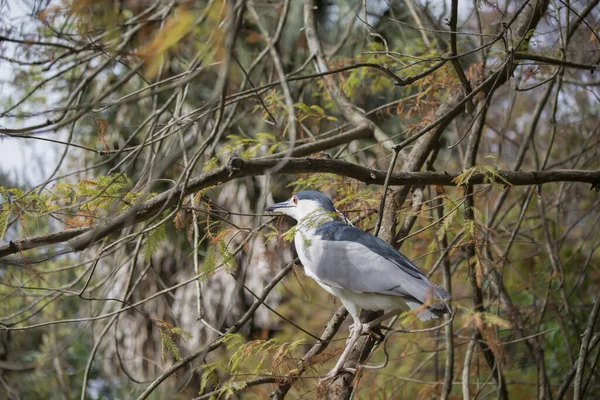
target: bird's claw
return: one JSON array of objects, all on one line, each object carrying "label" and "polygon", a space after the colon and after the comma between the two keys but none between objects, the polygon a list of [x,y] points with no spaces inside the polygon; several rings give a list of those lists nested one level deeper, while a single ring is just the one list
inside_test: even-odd
[{"label": "bird's claw", "polygon": [[356,334],[359,336],[366,334],[370,332],[370,328],[368,324],[363,323],[357,324],[359,325],[355,324],[350,325],[349,330],[350,328],[350,335],[347,340],[346,345],[353,340],[354,334],[355,336],[355,327],[358,326],[358,331]]},{"label": "bird's claw", "polygon": [[[367,323],[360,323],[359,325],[358,323],[359,335],[365,334],[371,331],[371,328],[369,324]],[[357,324],[353,324],[351,325],[350,326],[350,330],[351,334],[354,330]]]},{"label": "bird's claw", "polygon": [[[366,323],[362,323],[361,322],[360,327],[359,335],[367,334],[371,335],[378,341],[384,340],[383,339],[383,335],[379,332],[376,331],[371,328],[370,324]],[[351,324],[353,325],[350,325],[350,331],[351,335],[350,336],[346,342],[346,344],[349,342],[352,336],[354,329],[355,324]]]}]

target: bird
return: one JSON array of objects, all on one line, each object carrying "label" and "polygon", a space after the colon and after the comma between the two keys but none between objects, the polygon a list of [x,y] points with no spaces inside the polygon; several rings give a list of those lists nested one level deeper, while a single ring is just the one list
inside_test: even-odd
[{"label": "bird", "polygon": [[336,365],[324,379],[330,379],[341,373],[343,364],[354,344],[362,334],[369,333],[371,325],[360,321],[359,314],[361,309],[372,310],[383,310],[394,313],[410,308],[419,320],[424,321],[437,318],[451,312],[449,305],[450,295],[445,289],[432,283],[409,259],[388,243],[373,235],[355,227],[346,219],[342,222],[338,221],[339,213],[330,198],[321,192],[310,190],[304,190],[294,194],[289,200],[270,205],[265,211],[289,216],[297,221],[294,236],[295,247],[306,275],[313,279],[325,290],[339,299],[352,317],[351,335],[347,342],[346,347]]}]

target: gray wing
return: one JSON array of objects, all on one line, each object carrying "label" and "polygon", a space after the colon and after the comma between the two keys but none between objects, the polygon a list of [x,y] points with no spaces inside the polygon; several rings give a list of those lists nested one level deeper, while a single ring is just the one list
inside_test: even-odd
[{"label": "gray wing", "polygon": [[364,293],[375,293],[412,298],[423,304],[432,299],[448,299],[449,295],[444,289],[432,284],[428,279],[413,263],[391,246],[382,240],[359,229],[336,222],[328,222],[319,227],[315,233],[321,238],[311,243],[309,247],[316,246],[315,253],[321,253],[313,271],[317,277],[329,285]]}]

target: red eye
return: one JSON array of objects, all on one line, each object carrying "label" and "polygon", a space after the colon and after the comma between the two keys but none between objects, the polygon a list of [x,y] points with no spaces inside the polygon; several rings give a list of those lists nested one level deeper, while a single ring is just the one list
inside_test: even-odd
[{"label": "red eye", "polygon": [[298,200],[296,196],[293,196],[292,201],[295,203],[293,204],[298,204]]}]

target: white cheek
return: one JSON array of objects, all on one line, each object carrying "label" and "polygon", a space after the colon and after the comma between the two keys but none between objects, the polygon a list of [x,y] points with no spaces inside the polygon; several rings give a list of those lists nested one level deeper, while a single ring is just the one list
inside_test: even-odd
[{"label": "white cheek", "polygon": [[321,209],[320,205],[316,202],[311,200],[309,201],[303,201],[297,208],[297,212],[299,216],[305,216],[313,214],[317,211]]},{"label": "white cheek", "polygon": [[310,203],[306,201],[303,201],[296,209],[299,215],[304,215],[302,216],[309,214],[311,210]]},{"label": "white cheek", "polygon": [[296,209],[295,208],[291,208],[287,210],[285,211],[287,211],[287,215],[295,219],[297,219],[296,213]]},{"label": "white cheek", "polygon": [[283,210],[282,209],[281,213],[291,217],[297,220],[297,209],[295,208],[287,208]]}]

